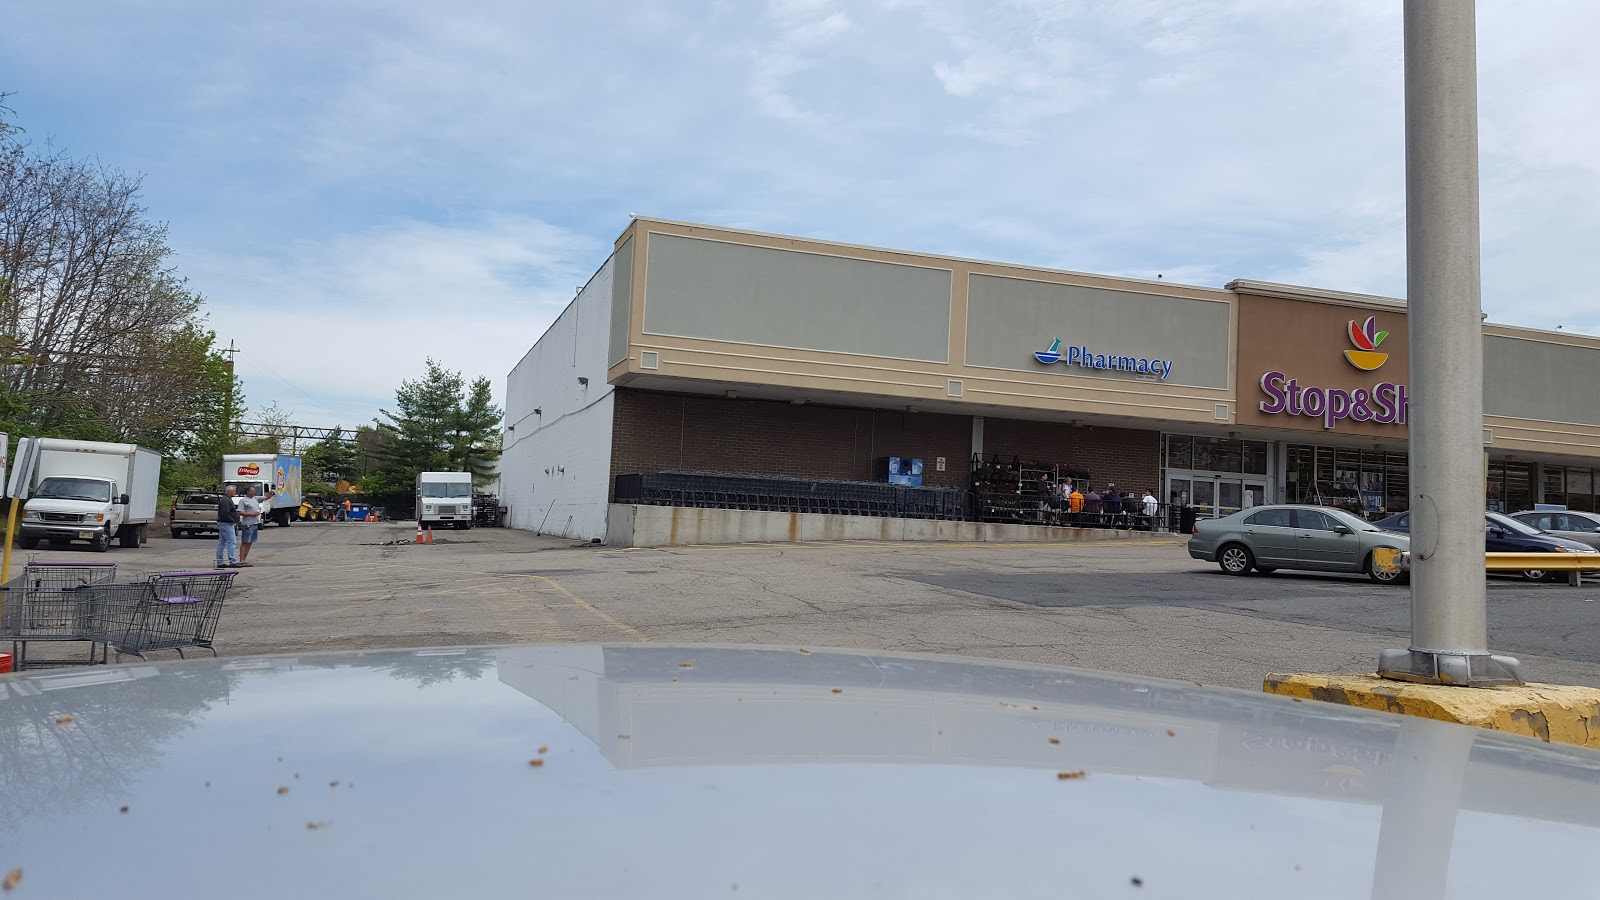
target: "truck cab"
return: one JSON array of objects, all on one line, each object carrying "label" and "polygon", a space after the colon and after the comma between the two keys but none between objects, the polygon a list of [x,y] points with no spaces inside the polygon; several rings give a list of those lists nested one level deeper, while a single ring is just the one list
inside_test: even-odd
[{"label": "truck cab", "polygon": [[124,513],[128,499],[114,481],[90,476],[53,476],[43,479],[35,488],[24,513],[20,543],[24,549],[36,549],[42,539],[54,545],[63,545],[75,540],[88,541],[96,551],[108,549],[111,536],[119,530],[125,518]]}]

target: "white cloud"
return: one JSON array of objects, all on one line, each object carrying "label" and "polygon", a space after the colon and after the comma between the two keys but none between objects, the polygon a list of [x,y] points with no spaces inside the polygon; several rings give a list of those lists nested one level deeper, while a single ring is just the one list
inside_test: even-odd
[{"label": "white cloud", "polygon": [[487,376],[503,400],[504,377],[609,253],[607,246],[533,219],[501,215],[451,227],[407,220],[319,241],[300,240],[271,255],[219,256],[191,261],[195,285],[213,298],[212,323],[225,344],[230,338],[245,350],[236,363],[253,408],[272,402],[312,424],[363,423],[391,404],[400,381],[420,377],[430,356],[471,378]]},{"label": "white cloud", "polygon": [[[501,0],[248,6],[165,0],[137,6],[92,0],[85,4],[22,4],[9,12],[0,51],[22,124],[113,165],[145,172],[151,213],[171,221],[178,266],[207,294],[214,324],[249,350],[239,358],[255,406],[270,398],[308,418],[367,419],[432,352],[447,366],[490,375],[495,384],[606,255],[628,212],[1035,265],[1216,284],[1244,276],[1391,295],[1404,293],[1404,175],[1400,5],[1386,0],[776,0],[760,6],[729,0],[614,7]],[[1479,4],[1485,306],[1496,320],[1600,328],[1588,287],[1600,277],[1600,123],[1586,113],[1600,103],[1600,69],[1584,41],[1600,21],[1600,8],[1580,0],[1524,5],[1495,0]],[[470,332],[434,328],[439,306],[478,313]],[[80,51],[65,70],[48,48],[69,44]]]}]

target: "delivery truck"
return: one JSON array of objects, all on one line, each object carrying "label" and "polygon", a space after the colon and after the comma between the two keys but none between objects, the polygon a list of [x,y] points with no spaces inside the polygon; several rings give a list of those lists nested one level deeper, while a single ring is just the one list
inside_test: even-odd
[{"label": "delivery truck", "polygon": [[87,542],[94,551],[104,552],[115,539],[120,547],[136,548],[145,541],[147,528],[155,519],[161,460],[160,453],[130,444],[27,437],[20,441],[10,487],[12,496],[26,499],[18,542],[25,549],[36,549],[42,540],[59,547],[75,541]]},{"label": "delivery truck", "polygon": [[470,529],[472,525],[472,476],[470,472],[421,472],[416,478],[416,509],[419,528],[431,528],[437,526]]},{"label": "delivery truck", "polygon": [[223,456],[222,479],[223,488],[230,486],[237,488],[237,497],[243,497],[247,487],[256,487],[256,496],[261,505],[261,521],[263,525],[270,522],[285,526],[298,519],[302,496],[302,462],[299,457],[279,454],[231,454]]}]

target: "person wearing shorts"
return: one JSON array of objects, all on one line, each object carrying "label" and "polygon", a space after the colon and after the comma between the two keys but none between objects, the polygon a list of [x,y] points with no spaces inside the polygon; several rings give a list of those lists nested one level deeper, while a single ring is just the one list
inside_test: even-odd
[{"label": "person wearing shorts", "polygon": [[253,545],[257,538],[261,517],[260,501],[256,498],[254,485],[246,488],[244,497],[240,499],[238,504],[240,517],[239,536],[239,567],[248,567],[254,565],[247,561]]}]

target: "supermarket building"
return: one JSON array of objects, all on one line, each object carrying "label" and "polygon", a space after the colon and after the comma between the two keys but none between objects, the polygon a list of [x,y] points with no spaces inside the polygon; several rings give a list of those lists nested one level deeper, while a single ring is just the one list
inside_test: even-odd
[{"label": "supermarket building", "polygon": [[[1328,502],[1376,513],[1408,508],[1407,318],[1403,301],[1241,279],[1214,289],[921,254],[636,217],[616,240],[613,253],[509,375],[501,491],[513,528],[630,544],[631,511],[614,503],[617,475],[671,471],[746,473],[856,482],[878,478],[885,456],[920,458],[925,485],[968,489],[986,460],[1051,465],[1097,487],[1154,491],[1163,503],[1188,505],[1202,518],[1265,502]],[[1594,510],[1600,484],[1600,395],[1583,387],[1586,372],[1600,370],[1600,339],[1484,323],[1486,504],[1510,512],[1544,502]]]}]

